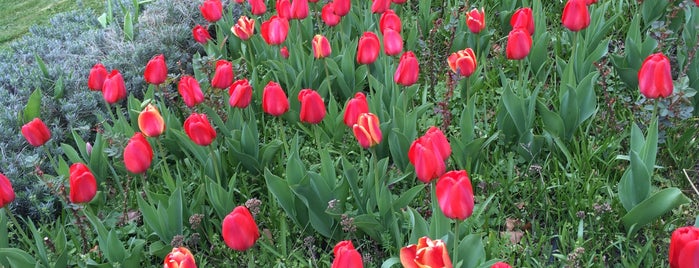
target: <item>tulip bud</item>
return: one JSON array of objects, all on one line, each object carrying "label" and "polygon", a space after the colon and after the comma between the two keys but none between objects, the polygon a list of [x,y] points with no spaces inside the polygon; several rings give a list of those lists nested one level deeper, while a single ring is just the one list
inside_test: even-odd
[{"label": "tulip bud", "polygon": [[233,70],[232,63],[226,60],[217,60],[216,65],[214,76],[211,82],[211,87],[219,89],[226,89],[232,84],[234,76]]},{"label": "tulip bud", "polygon": [[345,110],[343,118],[343,122],[349,127],[353,127],[354,124],[356,124],[358,119],[361,114],[369,112],[368,102],[367,102],[365,94],[361,92],[357,92],[352,99],[350,99],[345,107]]},{"label": "tulip bud", "polygon": [[440,208],[446,217],[459,220],[464,220],[472,215],[474,206],[474,197],[471,182],[466,171],[464,170],[460,170],[456,171],[451,171],[444,174],[438,179],[436,187],[436,194]]},{"label": "tulip bud", "polygon": [[251,13],[254,15],[263,15],[266,11],[266,6],[264,0],[249,0],[249,3],[251,7]]},{"label": "tulip bud", "polygon": [[232,107],[245,108],[248,106],[252,98],[252,88],[249,83],[247,79],[242,79],[234,82],[231,86],[229,90],[229,103]]},{"label": "tulip bud", "polygon": [[451,70],[465,77],[468,77],[473,74],[477,67],[477,63],[475,54],[471,48],[466,48],[466,49],[453,53],[449,56],[447,60]]},{"label": "tulip bud", "polygon": [[363,113],[357,118],[357,123],[353,125],[353,133],[356,138],[361,146],[366,149],[374,146],[378,144],[382,141],[382,133],[380,127],[379,120],[377,116],[371,113]]},{"label": "tulip bud", "polygon": [[38,118],[34,118],[33,120],[22,126],[21,131],[22,134],[31,146],[38,147],[43,145],[51,138],[51,134],[48,128],[42,120]]},{"label": "tulip bud", "polygon": [[178,85],[178,91],[186,105],[191,108],[200,103],[204,101],[204,96],[199,84],[197,80],[193,77],[185,75],[186,76],[182,76]]},{"label": "tulip bud", "polygon": [[508,59],[516,60],[520,60],[525,58],[529,53],[531,49],[532,43],[532,39],[526,29],[522,28],[515,28],[509,33],[508,38],[506,49],[506,55]]},{"label": "tulip bud", "polygon": [[317,124],[322,121],[326,114],[326,109],[323,100],[319,94],[315,91],[311,89],[302,89],[298,95],[298,99],[301,105],[300,116],[300,121],[312,124]]},{"label": "tulip bud", "polygon": [[252,247],[260,236],[259,230],[253,218],[248,209],[244,206],[238,206],[229,214],[225,217],[222,223],[222,236],[226,245],[232,249],[239,251],[244,251]]},{"label": "tulip bud", "polygon": [[354,247],[350,240],[345,240],[337,243],[333,249],[334,254],[335,258],[332,264],[331,268],[363,268],[363,262],[360,254]]},{"label": "tulip bud", "polygon": [[205,0],[199,7],[203,17],[211,23],[214,23],[221,19],[223,10],[222,4],[220,0]]},{"label": "tulip bud", "polygon": [[381,15],[380,19],[379,26],[381,33],[386,34],[383,32],[387,29],[392,29],[398,33],[401,33],[402,29],[402,24],[400,18],[394,11],[389,9]]},{"label": "tulip bud", "polygon": [[290,18],[293,19],[300,19],[298,20],[305,19],[308,15],[309,11],[308,0],[292,0],[291,6],[290,9]]},{"label": "tulip bud", "polygon": [[106,69],[101,63],[97,63],[91,68],[88,79],[88,88],[93,91],[101,91],[104,83],[104,81],[108,73]]},{"label": "tulip bud", "polygon": [[196,144],[202,146],[207,146],[211,144],[216,137],[216,132],[211,125],[207,118],[206,114],[193,113],[185,120],[183,128],[185,132],[192,141]]},{"label": "tulip bud", "polygon": [[262,102],[262,107],[264,112],[269,114],[273,116],[280,116],[289,110],[289,102],[285,93],[278,83],[270,81],[265,87],[263,91]]},{"label": "tulip bud", "polygon": [[124,162],[126,169],[132,173],[137,174],[145,173],[150,166],[152,161],[153,155],[152,148],[149,143],[143,135],[139,131],[132,136],[132,137],[127,144],[123,152]]},{"label": "tulip bud", "polygon": [[239,20],[238,21],[231,29],[234,35],[235,35],[242,40],[247,40],[253,35],[254,31],[255,20],[251,19],[246,16],[240,16]]},{"label": "tulip bud", "polygon": [[280,49],[280,54],[284,59],[288,59],[289,57],[289,52],[287,47],[285,46],[281,48]]},{"label": "tulip bud", "polygon": [[484,9],[479,10],[475,8],[470,11],[466,13],[466,23],[469,29],[472,33],[480,33],[486,26]]},{"label": "tulip bud", "polygon": [[262,23],[261,28],[261,34],[266,43],[270,45],[281,45],[286,39],[288,34],[289,26],[289,21],[277,15],[273,15],[269,20]]},{"label": "tulip bud", "polygon": [[386,55],[392,56],[397,55],[401,53],[403,48],[403,40],[400,34],[396,31],[390,28],[386,28],[383,33],[383,37],[384,51]]},{"label": "tulip bud", "polygon": [[419,75],[419,64],[416,57],[412,51],[406,51],[401,57],[398,65],[396,70],[394,74],[394,81],[398,84],[404,86],[408,86],[412,85],[417,82]]},{"label": "tulip bud", "polygon": [[157,85],[161,84],[166,81],[167,77],[167,72],[168,70],[166,64],[165,59],[163,54],[160,54],[153,57],[147,64],[145,68],[144,77],[146,82],[152,84]]},{"label": "tulip bud", "polygon": [[173,248],[171,252],[165,257],[164,262],[164,268],[197,268],[196,263],[193,255],[187,248],[183,247],[179,247],[177,248]]},{"label": "tulip bud", "polygon": [[680,227],[673,231],[670,241],[669,252],[669,263],[671,268],[691,267],[695,267],[699,266],[699,258],[697,258],[699,251],[699,228],[692,226],[687,226],[685,227]]},{"label": "tulip bud", "polygon": [[365,32],[360,38],[358,43],[357,56],[357,62],[360,64],[370,64],[374,62],[377,58],[379,53],[380,48],[380,44],[377,36],[372,32]]},{"label": "tulip bud", "polygon": [[165,122],[158,110],[157,107],[149,103],[141,112],[138,117],[138,123],[140,131],[145,135],[149,137],[158,137],[164,132],[165,128]]},{"label": "tulip bud", "polygon": [[110,74],[108,74],[104,82],[102,90],[103,96],[106,101],[110,104],[113,104],[125,98],[126,98],[127,94],[124,81],[121,73],[117,70],[112,70]]},{"label": "tulip bud", "polygon": [[0,208],[4,207],[10,203],[15,199],[15,193],[9,180],[4,174],[0,173]]},{"label": "tulip bud", "polygon": [[400,251],[400,260],[403,267],[407,268],[430,267],[436,267],[453,268],[446,245],[442,240],[432,240],[427,237],[420,237],[417,244],[413,244],[402,248]]},{"label": "tulip bud", "polygon": [[287,20],[291,18],[291,5],[290,0],[277,0],[276,3],[275,8],[278,16]]},{"label": "tulip bud", "polygon": [[563,10],[562,17],[562,24],[567,28],[572,31],[576,32],[581,30],[589,26],[590,22],[590,17],[585,0],[569,0],[566,4]]},{"label": "tulip bud", "polygon": [[671,95],[674,88],[671,73],[671,68],[669,59],[663,53],[657,53],[648,56],[644,61],[638,73],[639,88],[642,95],[652,99],[661,97],[665,98]]},{"label": "tulip bud", "polygon": [[341,16],[340,16],[335,13],[334,2],[330,2],[323,6],[323,7],[321,11],[321,19],[322,19],[324,23],[330,27],[336,26],[340,22],[341,18]]},{"label": "tulip bud", "polygon": [[535,26],[533,18],[532,9],[527,7],[528,8],[521,8],[516,11],[511,18],[510,23],[513,29],[522,28],[526,31],[529,36],[533,35],[535,30]]},{"label": "tulip bud", "polygon": [[348,14],[350,10],[351,6],[351,0],[336,0],[332,1],[334,8],[334,13],[339,16],[342,17]]},{"label": "tulip bud", "polygon": [[69,198],[72,203],[76,204],[85,203],[89,203],[93,199],[96,194],[97,188],[95,177],[86,165],[82,163],[75,163],[70,166],[69,172],[70,174],[69,179],[70,189]]},{"label": "tulip bud", "polygon": [[195,41],[202,44],[206,44],[211,38],[210,34],[209,34],[207,29],[200,25],[198,25],[194,27],[192,31],[193,37]]},{"label": "tulip bud", "polygon": [[329,56],[331,52],[331,48],[328,40],[325,36],[319,35],[315,35],[312,41],[312,45],[315,59],[316,58],[322,58],[327,57]]}]

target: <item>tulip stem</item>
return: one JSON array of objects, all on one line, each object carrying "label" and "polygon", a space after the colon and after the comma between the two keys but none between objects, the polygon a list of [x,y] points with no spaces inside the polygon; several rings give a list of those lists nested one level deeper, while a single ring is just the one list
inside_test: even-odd
[{"label": "tulip stem", "polygon": [[277,132],[281,137],[281,139],[284,149],[285,155],[288,155],[290,150],[288,144],[286,137],[285,129],[282,126],[283,121],[279,116],[278,118],[279,123],[274,124]]},{"label": "tulip stem", "polygon": [[78,210],[80,210],[80,206],[79,208],[73,208],[71,209],[74,216],[76,220],[82,241],[82,253],[85,254],[87,253],[88,249],[87,236],[85,231],[84,224],[81,218],[78,214]]},{"label": "tulip stem", "polygon": [[217,181],[218,185],[221,185],[221,180],[218,168],[217,159],[213,146],[209,145],[209,149],[211,156],[212,163],[215,174]]},{"label": "tulip stem", "polygon": [[460,222],[459,220],[455,220],[455,229],[454,238],[455,238],[453,242],[454,247],[453,262],[452,262],[455,267],[459,266],[458,265],[458,255],[459,251],[458,248],[460,239],[459,238],[459,230]]},{"label": "tulip stem", "polygon": [[161,163],[164,165],[165,169],[165,171],[170,179],[171,181],[171,173],[169,169],[169,166],[166,159],[165,152],[163,148],[162,143],[160,139],[156,139],[156,143],[157,143],[160,155],[159,155],[161,159]]},{"label": "tulip stem", "polygon": [[[325,71],[326,76],[325,79],[327,79],[330,77],[327,65],[327,60],[325,57],[323,60],[323,63]],[[328,95],[330,99],[334,100],[334,97],[332,92],[331,83],[327,83],[328,87],[327,85],[328,91]]]},{"label": "tulip stem", "polygon": [[19,224],[17,220],[14,216],[9,207],[9,206],[6,205],[5,208],[6,214],[10,219],[15,227],[15,228],[22,236],[24,241],[30,241],[29,237],[27,235],[21,227],[22,225]]},{"label": "tulip stem", "polygon": [[112,123],[113,125],[116,121],[116,118],[113,111],[112,112],[111,106],[107,101],[103,99],[103,101],[107,110],[109,112],[110,118],[112,119]]}]

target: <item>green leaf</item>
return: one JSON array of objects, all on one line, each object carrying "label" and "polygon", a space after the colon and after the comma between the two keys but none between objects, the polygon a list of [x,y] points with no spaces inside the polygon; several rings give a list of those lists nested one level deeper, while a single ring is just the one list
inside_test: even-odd
[{"label": "green leaf", "polygon": [[9,263],[10,263],[10,267],[35,267],[37,264],[36,260],[32,256],[26,252],[22,250],[14,248],[0,248],[0,257],[6,257]]},{"label": "green leaf", "polygon": [[462,239],[459,244],[458,248],[459,252],[469,254],[459,254],[460,260],[454,260],[457,261],[462,261],[461,268],[473,268],[477,267],[486,260],[486,254],[482,239],[480,234],[469,234]]},{"label": "green leaf", "polygon": [[392,257],[386,260],[382,263],[381,268],[389,268],[393,267],[393,266],[401,263],[399,258],[397,257]]},{"label": "green leaf", "polygon": [[63,76],[60,76],[56,82],[54,84],[54,95],[53,97],[56,101],[64,96],[64,81]]},{"label": "green leaf", "polygon": [[25,124],[29,122],[35,118],[39,118],[41,109],[41,102],[42,94],[40,89],[35,89],[31,94],[29,98],[26,106],[23,112],[23,119]]},{"label": "green leaf", "polygon": [[115,263],[121,263],[124,261],[126,254],[126,250],[124,246],[119,239],[115,230],[110,230],[107,237],[107,245],[100,244],[100,247],[104,247],[102,250],[108,258],[110,262]]},{"label": "green leaf", "polygon": [[133,22],[131,17],[131,13],[129,12],[127,13],[126,14],[124,20],[124,30],[125,38],[130,41],[132,41],[134,36]]},{"label": "green leaf", "polygon": [[428,235],[429,229],[426,220],[413,208],[409,208],[408,213],[411,230],[409,241],[409,243],[416,243],[420,237]]},{"label": "green leaf", "polygon": [[683,204],[690,202],[691,200],[684,195],[679,189],[672,187],[661,190],[631,209],[621,220],[624,225],[628,230],[631,235],[645,225],[659,218],[666,213]]},{"label": "green leaf", "polygon": [[44,78],[49,79],[50,79],[50,74],[45,63],[41,57],[37,54],[34,54],[35,61],[37,62],[38,66],[44,77]]},{"label": "green leaf", "polygon": [[419,184],[415,186],[406,191],[402,192],[399,198],[394,201],[393,202],[393,209],[397,211],[398,211],[405,207],[411,202],[412,202],[419,193],[422,192],[426,185],[427,184]]}]

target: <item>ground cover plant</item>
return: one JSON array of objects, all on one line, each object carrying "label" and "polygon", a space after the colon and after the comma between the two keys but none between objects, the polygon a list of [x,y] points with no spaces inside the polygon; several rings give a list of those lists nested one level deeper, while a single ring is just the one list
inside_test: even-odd
[{"label": "ground cover plant", "polygon": [[103,16],[90,11],[64,14],[54,18],[54,25],[67,24],[73,38],[36,28],[0,56],[26,65],[6,66],[0,85],[8,111],[1,116],[3,155],[0,188],[0,266],[15,267],[399,267],[528,267],[551,266],[693,267],[698,264],[699,232],[697,226],[698,130],[696,89],[699,85],[698,46],[699,2],[674,0],[644,1],[371,1],[227,1],[108,1]]}]

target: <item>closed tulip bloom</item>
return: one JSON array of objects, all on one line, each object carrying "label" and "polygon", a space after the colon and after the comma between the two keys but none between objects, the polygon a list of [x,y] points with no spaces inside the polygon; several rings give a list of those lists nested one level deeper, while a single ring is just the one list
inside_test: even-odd
[{"label": "closed tulip bloom", "polygon": [[138,123],[140,131],[145,135],[149,137],[158,137],[164,132],[165,128],[165,122],[158,110],[157,107],[152,104],[148,104],[141,112],[138,117]]},{"label": "closed tulip bloom", "polygon": [[377,36],[372,32],[365,32],[360,38],[358,43],[357,56],[357,62],[360,64],[370,64],[374,62],[377,58],[380,50],[380,44]]},{"label": "closed tulip bloom", "polygon": [[397,32],[400,33],[402,30],[402,25],[400,17],[392,10],[389,9],[381,15],[379,23],[379,27],[382,34],[387,29],[392,29]]},{"label": "closed tulip bloom", "polygon": [[21,131],[22,134],[29,144],[35,147],[38,147],[43,145],[51,138],[51,134],[48,128],[42,120],[38,118],[34,118],[33,120],[29,122],[22,126]]},{"label": "closed tulip bloom", "polygon": [[508,263],[502,262],[498,262],[494,264],[490,267],[493,268],[512,268]]},{"label": "closed tulip bloom", "polygon": [[673,231],[670,242],[669,251],[669,262],[671,268],[694,267],[699,267],[699,254],[697,246],[699,242],[699,228],[692,226],[688,226],[684,227],[680,227]]},{"label": "closed tulip bloom", "polygon": [[432,240],[427,237],[420,237],[417,244],[414,244],[404,247],[400,251],[400,261],[404,268],[453,268],[446,245],[442,240]]},{"label": "closed tulip bloom", "polygon": [[110,104],[113,104],[125,98],[126,98],[127,94],[125,86],[125,83],[121,74],[118,70],[112,70],[110,74],[107,75],[104,82],[102,91],[104,99]]},{"label": "closed tulip bloom", "polygon": [[325,36],[319,35],[315,35],[312,41],[312,46],[315,58],[321,58],[328,57],[331,53],[331,48],[330,44],[328,40]]},{"label": "closed tulip bloom", "polygon": [[426,132],[420,139],[420,142],[427,146],[431,146],[435,152],[437,152],[440,157],[445,160],[450,156],[451,152],[451,148],[447,138],[439,128],[432,126]]},{"label": "closed tulip bloom", "polygon": [[335,258],[332,264],[331,268],[363,268],[363,262],[360,254],[354,247],[351,241],[345,240],[337,243],[333,249],[334,254]]},{"label": "closed tulip bloom", "polygon": [[70,166],[69,172],[70,174],[69,178],[70,190],[69,196],[70,202],[76,204],[85,203],[89,203],[94,197],[96,195],[97,187],[96,181],[94,176],[90,170],[85,164],[81,163],[75,163]]},{"label": "closed tulip bloom", "polygon": [[335,0],[333,1],[332,1],[336,15],[342,17],[348,14],[351,8],[351,0]]},{"label": "closed tulip bloom", "polygon": [[277,0],[275,6],[276,11],[278,16],[288,20],[289,19],[291,19],[291,4],[290,0]]},{"label": "closed tulip bloom", "polygon": [[285,19],[274,14],[269,20],[262,23],[261,28],[261,34],[266,43],[270,45],[279,45],[283,43],[286,39],[288,34],[289,26],[289,22]]},{"label": "closed tulip bloom", "polygon": [[164,268],[197,268],[196,263],[193,255],[187,248],[183,247],[179,247],[177,248],[173,248],[171,252],[165,257],[164,262]]},{"label": "closed tulip bloom", "polygon": [[260,236],[258,228],[249,210],[244,206],[238,206],[229,214],[225,217],[222,223],[222,234],[225,244],[232,249],[239,251],[244,251],[252,247]]},{"label": "closed tulip bloom", "polygon": [[514,60],[520,60],[525,58],[529,53],[531,49],[532,43],[532,39],[526,29],[522,28],[515,28],[509,33],[508,38],[506,49],[506,58]]},{"label": "closed tulip bloom", "polygon": [[100,63],[96,63],[91,69],[88,78],[88,88],[93,91],[101,91],[103,86],[104,81],[108,73],[108,72],[105,67]]},{"label": "closed tulip bloom", "polygon": [[641,93],[647,98],[651,98],[652,99],[661,97],[665,98],[671,95],[674,88],[671,73],[671,68],[669,59],[663,53],[655,53],[647,57],[642,64],[641,68],[638,73],[639,88]]},{"label": "closed tulip bloom", "polygon": [[397,55],[401,53],[403,48],[403,40],[400,34],[392,29],[388,28],[383,33],[383,37],[384,51],[386,55],[392,56]]},{"label": "closed tulip bloom", "polygon": [[407,2],[407,0],[392,0],[393,3],[398,4],[403,4]]},{"label": "closed tulip bloom", "polygon": [[178,87],[178,91],[186,105],[191,108],[200,103],[204,101],[204,96],[202,91],[198,82],[194,77],[190,76],[183,76],[180,80]]},{"label": "closed tulip bloom", "polygon": [[250,0],[248,1],[251,7],[251,13],[254,15],[263,15],[266,11],[266,6],[264,0]]},{"label": "closed tulip bloom", "polygon": [[194,27],[192,31],[193,37],[195,41],[202,44],[206,44],[211,38],[210,34],[209,34],[207,29],[204,26],[198,25]]},{"label": "closed tulip bloom", "polygon": [[379,14],[384,12],[390,8],[391,0],[372,0],[372,4],[371,9],[372,13],[379,13]]},{"label": "closed tulip bloom", "polygon": [[205,0],[199,7],[203,17],[209,22],[214,23],[221,19],[223,10],[222,4],[220,0]]},{"label": "closed tulip bloom", "polygon": [[484,30],[486,26],[484,9],[482,8],[479,10],[475,8],[472,9],[472,10],[466,13],[466,23],[469,29],[472,33],[479,33],[483,30]]},{"label": "closed tulip bloom", "polygon": [[438,179],[436,187],[436,194],[440,208],[446,217],[459,220],[464,220],[472,215],[474,206],[474,196],[471,182],[466,171],[464,170],[459,170],[455,171],[451,171],[444,174]]},{"label": "closed tulip bloom", "polygon": [[185,132],[192,141],[196,144],[202,146],[207,146],[212,143],[216,136],[216,132],[211,125],[206,115],[207,114],[193,113],[185,120],[183,128]]},{"label": "closed tulip bloom", "polygon": [[317,124],[322,121],[326,114],[326,109],[323,100],[319,94],[315,91],[311,89],[302,89],[298,95],[298,99],[301,105],[300,114],[300,121],[312,124]]},{"label": "closed tulip bloom", "polygon": [[285,93],[278,83],[270,81],[265,87],[263,91],[262,102],[262,107],[264,112],[269,114],[273,116],[280,116],[289,110],[289,102]]},{"label": "closed tulip bloom", "polygon": [[354,94],[353,98],[349,100],[345,107],[345,111],[343,117],[343,122],[349,127],[353,127],[354,124],[356,124],[358,119],[361,114],[369,112],[368,102],[364,93],[360,92]]},{"label": "closed tulip bloom", "polygon": [[291,19],[300,19],[298,20],[305,19],[308,15],[309,11],[308,0],[292,0],[290,11],[290,15]]},{"label": "closed tulip bloom", "polygon": [[[589,5],[597,3],[597,0],[586,0],[586,5],[590,6]],[[699,0],[695,0],[695,1],[697,4],[698,7],[699,5]]]},{"label": "closed tulip bloom", "polygon": [[340,22],[341,18],[341,16],[340,16],[335,13],[334,2],[330,2],[323,6],[323,7],[321,11],[321,18],[326,25],[330,27],[336,26]]},{"label": "closed tulip bloom", "polygon": [[128,142],[123,152],[124,162],[126,169],[132,173],[137,174],[145,173],[150,166],[152,161],[153,155],[152,147],[144,136],[140,132],[136,132]]},{"label": "closed tulip bloom", "polygon": [[0,173],[0,208],[4,207],[15,199],[15,193],[9,180],[4,174]]},{"label": "closed tulip bloom", "polygon": [[511,18],[510,23],[513,29],[520,28],[524,28],[529,35],[533,35],[535,30],[535,26],[533,18],[532,9],[527,7],[528,8],[521,8],[516,11]]},{"label": "closed tulip bloom", "polygon": [[243,108],[247,107],[251,101],[252,97],[252,88],[247,79],[242,79],[234,82],[231,86],[229,90],[229,103],[232,107]]},{"label": "closed tulip bloom", "polygon": [[446,166],[443,159],[439,156],[438,152],[434,152],[432,148],[421,143],[416,140],[411,145],[408,153],[410,162],[414,165],[416,176],[421,182],[427,183],[440,176],[446,171]]},{"label": "closed tulip bloom", "polygon": [[215,88],[221,89],[225,89],[229,87],[233,82],[234,75],[233,70],[232,63],[226,60],[217,60],[216,65],[214,76],[211,82],[211,86]]},{"label": "closed tulip bloom", "polygon": [[451,70],[465,77],[471,76],[477,67],[477,62],[475,54],[471,48],[466,48],[466,49],[453,53],[448,57],[447,61]]},{"label": "closed tulip bloom", "polygon": [[419,75],[419,64],[417,59],[412,51],[406,51],[401,57],[398,65],[396,70],[394,74],[394,81],[398,84],[404,86],[408,86],[412,85],[417,82]]},{"label": "closed tulip bloom", "polygon": [[280,49],[280,54],[284,59],[288,59],[289,57],[289,52],[287,47],[285,46],[281,48]]},{"label": "closed tulip bloom", "polygon": [[569,0],[566,4],[563,10],[562,19],[562,24],[567,28],[572,31],[576,32],[581,30],[589,26],[590,22],[590,17],[585,0]]},{"label": "closed tulip bloom", "polygon": [[147,64],[145,68],[144,77],[146,82],[151,84],[158,85],[162,84],[167,78],[167,71],[168,71],[164,56],[162,53],[153,57]]},{"label": "closed tulip bloom", "polygon": [[238,21],[231,29],[234,35],[235,35],[242,40],[247,40],[251,37],[253,36],[254,32],[255,20],[251,19],[246,16],[240,16],[239,20]]},{"label": "closed tulip bloom", "polygon": [[356,138],[361,146],[366,149],[374,146],[378,144],[382,141],[382,133],[380,127],[379,120],[377,116],[371,113],[363,113],[357,118],[357,123],[353,125],[353,133]]}]

